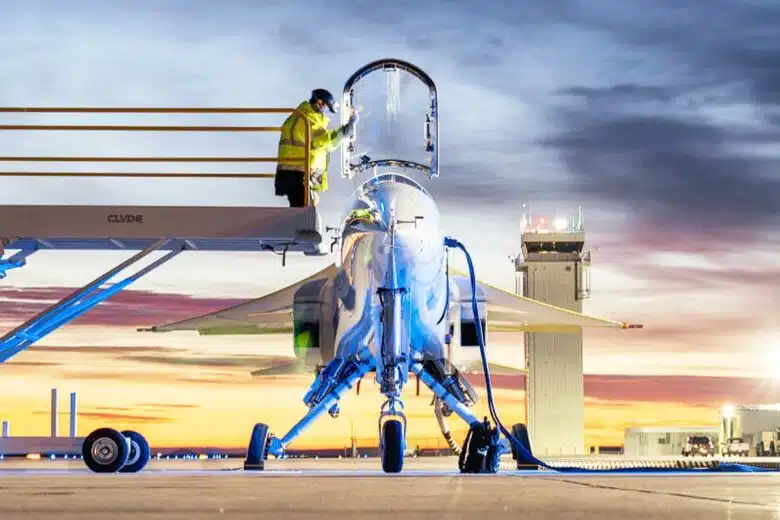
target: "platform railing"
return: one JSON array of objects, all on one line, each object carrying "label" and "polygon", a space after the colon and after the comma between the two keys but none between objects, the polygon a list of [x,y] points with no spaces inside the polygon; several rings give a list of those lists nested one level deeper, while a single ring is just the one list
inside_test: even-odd
[{"label": "platform railing", "polygon": [[[99,113],[174,114],[299,114],[305,125],[305,149],[303,159],[284,159],[293,162],[303,162],[304,172],[304,206],[311,206],[310,183],[311,126],[308,119],[295,108],[201,108],[87,107],[0,107],[0,113],[70,113],[95,114]],[[39,125],[5,124],[0,126],[0,131],[102,131],[141,132],[280,132],[281,126],[233,126],[171,125]],[[0,156],[0,162],[56,162],[187,163],[278,163],[280,157],[86,157],[40,156]],[[77,172],[57,171],[47,172],[25,171],[0,171],[0,177],[100,177],[155,178],[266,179],[275,177],[275,173],[182,173],[116,172]]]}]

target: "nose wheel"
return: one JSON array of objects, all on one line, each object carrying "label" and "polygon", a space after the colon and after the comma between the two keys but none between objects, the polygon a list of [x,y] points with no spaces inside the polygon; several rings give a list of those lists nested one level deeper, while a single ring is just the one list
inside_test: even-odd
[{"label": "nose wheel", "polygon": [[382,464],[382,468],[385,473],[399,473],[403,470],[404,457],[406,449],[406,441],[405,437],[407,422],[406,418],[402,411],[403,407],[403,403],[399,400],[395,399],[390,399],[383,404],[379,419],[380,433],[380,449]]}]

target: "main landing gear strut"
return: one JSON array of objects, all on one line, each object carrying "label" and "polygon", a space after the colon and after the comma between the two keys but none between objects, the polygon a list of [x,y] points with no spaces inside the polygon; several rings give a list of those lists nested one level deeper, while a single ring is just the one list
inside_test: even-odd
[{"label": "main landing gear strut", "polygon": [[375,366],[375,361],[372,355],[366,350],[363,355],[354,359],[334,359],[320,372],[304,400],[309,407],[308,413],[284,436],[280,438],[270,434],[268,425],[259,423],[254,426],[244,465],[244,470],[264,470],[266,461],[269,455],[279,458],[283,457],[285,448],[309,426],[322,415],[328,411],[337,409],[340,398],[347,391]]},{"label": "main landing gear strut", "polygon": [[[349,359],[335,359],[320,372],[304,400],[309,407],[308,413],[281,438],[272,435],[267,424],[259,423],[254,426],[244,464],[244,470],[265,470],[265,461],[272,455],[276,458],[284,457],[285,448],[299,436],[305,429],[326,412],[337,409],[340,397],[375,367],[375,360],[367,350],[362,355]],[[487,419],[479,420],[463,401],[441,383],[433,370],[419,362],[413,362],[409,367],[447,408],[461,417],[470,427],[459,457],[459,470],[464,473],[496,473],[499,469],[499,458],[503,449],[499,432]],[[380,411],[379,425],[383,472],[396,474],[402,470],[406,443],[406,421],[401,400],[388,398]],[[516,461],[519,455],[512,450]],[[523,425],[516,425],[514,430]]]}]

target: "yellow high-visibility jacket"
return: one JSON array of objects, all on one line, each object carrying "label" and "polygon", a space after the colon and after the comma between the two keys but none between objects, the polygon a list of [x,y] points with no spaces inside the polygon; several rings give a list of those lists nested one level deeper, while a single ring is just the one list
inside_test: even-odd
[{"label": "yellow high-visibility jacket", "polygon": [[299,104],[297,108],[298,112],[293,113],[283,122],[279,143],[277,169],[291,170],[304,172],[304,161],[306,126],[300,114],[309,121],[311,132],[310,170],[314,181],[312,185],[313,191],[326,191],[328,187],[328,154],[338,147],[343,137],[342,129],[328,130],[329,118],[314,110],[308,100]]}]

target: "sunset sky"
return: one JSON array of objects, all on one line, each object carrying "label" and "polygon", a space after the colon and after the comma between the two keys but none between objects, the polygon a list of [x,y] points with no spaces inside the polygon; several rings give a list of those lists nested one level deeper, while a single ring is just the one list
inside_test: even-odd
[{"label": "sunset sky", "polygon": [[[472,251],[479,279],[509,290],[515,289],[511,256],[519,250],[520,201],[529,202],[538,216],[583,209],[588,245],[593,252],[593,295],[584,308],[587,314],[645,325],[643,330],[585,332],[587,444],[621,444],[626,426],[716,424],[718,406],[725,402],[780,402],[780,173],[780,76],[780,52],[769,43],[780,39],[779,6],[753,2],[578,2],[567,0],[525,2],[521,10],[504,1],[395,2],[370,8],[349,0],[309,5],[302,2],[190,1],[128,2],[30,0],[5,10],[1,19],[0,105],[18,106],[295,106],[319,86],[339,94],[347,77],[363,64],[381,57],[399,57],[421,66],[439,85],[441,121],[441,178],[421,181],[439,202],[446,233],[456,236]],[[134,329],[208,312],[284,287],[327,266],[333,259],[290,256],[284,269],[275,255],[186,252],[76,322],[56,332],[0,368],[0,419],[11,420],[12,435],[47,435],[49,388],[60,387],[62,412],[67,413],[67,391],[81,393],[80,435],[104,424],[141,429],[155,445],[244,445],[255,421],[269,422],[279,434],[306,411],[301,399],[311,381],[305,375],[255,379],[248,372],[293,354],[290,337],[199,337],[190,333],[140,334]],[[0,204],[281,205],[270,181],[193,181],[0,178]],[[5,155],[275,155],[277,135],[36,134],[10,131],[0,136]],[[133,253],[42,252],[0,282],[0,321],[9,329]],[[371,384],[360,395],[346,397],[340,419],[323,418],[296,446],[345,446],[352,421],[359,437],[372,444],[380,399]],[[246,117],[1,115],[0,124],[48,123],[77,124],[281,124],[281,117]],[[409,398],[414,443],[441,445],[427,394]],[[331,188],[322,201],[323,220],[334,226],[354,184],[338,178],[339,152],[331,158]],[[497,378],[499,408],[506,423],[523,419],[523,378]],[[492,334],[490,355],[522,367],[521,337]],[[363,125],[368,134],[388,142],[371,118],[384,110],[367,94]],[[409,141],[398,146],[422,146],[422,118],[414,113]],[[30,164],[30,169],[79,169],[79,165]],[[255,166],[205,166],[210,171],[244,171]],[[161,166],[156,171],[195,171],[196,166]]]}]

